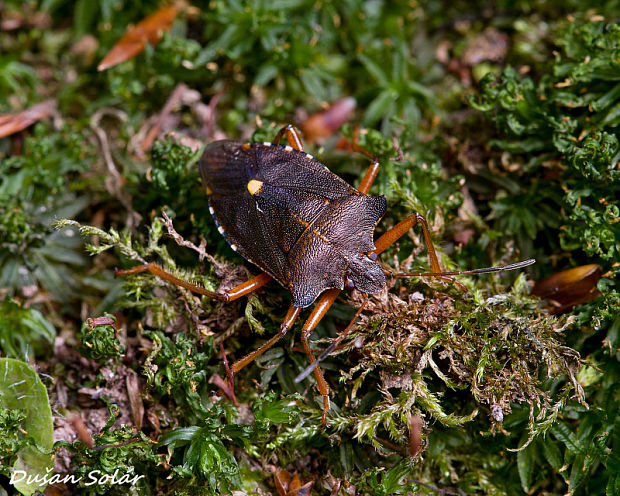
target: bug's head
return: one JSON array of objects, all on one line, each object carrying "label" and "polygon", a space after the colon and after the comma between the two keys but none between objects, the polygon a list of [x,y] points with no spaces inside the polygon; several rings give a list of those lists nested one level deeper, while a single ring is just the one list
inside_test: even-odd
[{"label": "bug's head", "polygon": [[346,273],[345,288],[349,290],[356,289],[364,293],[373,294],[380,292],[386,286],[386,280],[384,272],[377,260],[377,255],[374,251],[369,253],[360,253],[352,259]]}]

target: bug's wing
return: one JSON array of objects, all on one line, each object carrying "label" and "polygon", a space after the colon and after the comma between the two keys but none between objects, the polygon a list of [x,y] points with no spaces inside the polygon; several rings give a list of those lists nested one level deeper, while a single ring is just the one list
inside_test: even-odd
[{"label": "bug's wing", "polygon": [[248,260],[262,269],[287,288],[289,282],[287,259],[278,243],[269,220],[257,210],[255,200],[247,189],[248,182],[257,177],[259,173],[254,150],[236,142],[224,140],[211,143],[207,146],[199,163],[199,168],[209,199],[210,210],[215,219],[219,229],[231,246]]},{"label": "bug's wing", "polygon": [[338,201],[331,202],[329,215],[322,215],[315,224],[316,228],[336,246],[342,251],[351,255],[368,252],[374,249],[373,234],[375,227],[387,210],[387,202],[385,196],[351,195]]},{"label": "bug's wing", "polygon": [[217,194],[223,196],[234,196],[247,189],[247,182],[255,175],[257,170],[255,156],[251,149],[246,149],[238,142],[226,140],[220,140],[207,145],[198,164],[203,183],[207,189],[207,195]]},{"label": "bug's wing", "polygon": [[294,192],[299,192],[302,202],[304,198],[320,198],[330,200],[336,200],[352,194],[360,194],[357,190],[310,155],[287,147],[283,147],[267,144],[255,144],[255,151],[259,179],[269,184]]}]

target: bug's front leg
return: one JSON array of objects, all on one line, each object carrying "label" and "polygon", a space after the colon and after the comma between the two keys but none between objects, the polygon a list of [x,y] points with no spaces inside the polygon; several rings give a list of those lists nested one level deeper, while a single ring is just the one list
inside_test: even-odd
[{"label": "bug's front leg", "polygon": [[[414,226],[419,222],[422,224],[423,235],[427,249],[428,255],[432,270],[432,272],[437,273],[441,272],[441,270],[426,219],[418,213],[414,213],[394,226],[381,236],[375,243],[375,248],[374,252],[378,254],[384,251],[399,239]],[[459,286],[462,290],[467,291],[466,287],[461,283],[451,277],[437,275],[438,278],[447,282],[451,282]]]},{"label": "bug's front leg", "polygon": [[[301,336],[301,341],[310,364],[313,364],[316,360],[309,344],[309,338],[312,332],[323,317],[332,305],[341,291],[337,289],[328,289],[321,297],[303,326]],[[329,391],[329,386],[325,380],[319,365],[314,368],[313,372],[317,382],[317,387],[323,398],[323,410],[322,421],[323,425],[327,425],[327,414],[330,408]]]},{"label": "bug's front leg", "polygon": [[353,150],[366,156],[372,160],[371,164],[368,168],[358,188],[361,193],[368,194],[368,193],[373,182],[379,171],[380,164],[377,158],[367,150],[358,144],[359,138],[359,128],[357,125],[355,128],[353,140],[351,144]]},{"label": "bug's front leg", "polygon": [[278,341],[283,338],[290,329],[291,329],[299,314],[301,309],[297,307],[290,306],[285,316],[278,333],[257,349],[233,363],[229,368],[225,360],[225,363],[228,385],[234,396],[234,375],[243,368],[249,364],[269,349]]}]

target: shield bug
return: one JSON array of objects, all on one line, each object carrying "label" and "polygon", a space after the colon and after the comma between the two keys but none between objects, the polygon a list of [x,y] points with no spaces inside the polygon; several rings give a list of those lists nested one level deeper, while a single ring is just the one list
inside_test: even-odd
[{"label": "shield bug", "polygon": [[[317,361],[310,347],[309,336],[343,289],[356,289],[368,295],[380,292],[386,285],[386,274],[397,277],[430,276],[453,282],[464,289],[463,285],[450,277],[455,275],[510,270],[530,265],[533,260],[503,267],[454,272],[441,272],[425,217],[415,213],[401,221],[373,242],[374,229],[387,210],[386,197],[368,195],[371,185],[379,170],[379,161],[357,143],[357,133],[353,142],[353,149],[368,156],[372,162],[357,189],[351,186],[304,150],[301,139],[292,125],[280,129],[272,143],[242,143],[226,140],[218,141],[208,144],[198,164],[211,212],[221,233],[233,249],[262,270],[261,274],[226,292],[214,292],[180,279],[154,264],[148,264],[117,272],[118,276],[148,271],[168,281],[197,293],[223,301],[232,301],[257,289],[274,279],[291,292],[292,302],[284,318],[279,332],[260,347],[237,361],[227,371],[231,387],[233,375],[270,348],[290,330],[302,309],[319,300],[302,327],[301,340],[310,365],[296,380],[314,373],[319,391],[323,398],[323,424],[329,409],[329,388],[317,363],[336,347],[362,310],[363,304],[348,327]],[[432,272],[424,273],[393,273],[384,269],[377,257],[417,223],[421,224]],[[281,145],[280,141],[285,135],[289,145]]]}]

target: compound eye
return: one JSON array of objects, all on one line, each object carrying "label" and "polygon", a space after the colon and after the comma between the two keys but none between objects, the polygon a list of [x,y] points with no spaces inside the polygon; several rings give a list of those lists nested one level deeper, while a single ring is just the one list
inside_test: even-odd
[{"label": "compound eye", "polygon": [[350,291],[356,288],[352,280],[351,279],[347,279],[346,281],[345,288]]},{"label": "compound eye", "polygon": [[370,260],[375,261],[378,259],[378,254],[375,252],[371,252],[367,255]]}]

